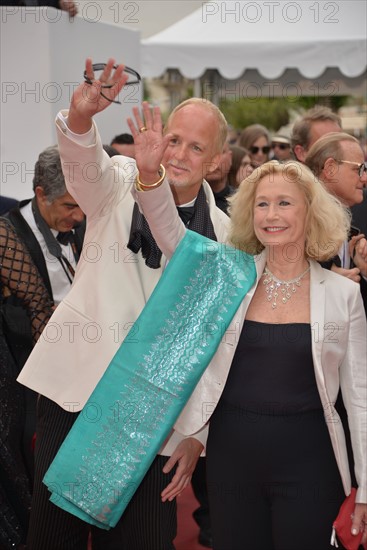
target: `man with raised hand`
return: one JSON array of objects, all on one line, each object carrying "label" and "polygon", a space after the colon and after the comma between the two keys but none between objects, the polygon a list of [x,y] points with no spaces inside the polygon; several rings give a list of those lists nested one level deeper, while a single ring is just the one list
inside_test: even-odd
[{"label": "man with raised hand", "polygon": [[[122,89],[127,79],[122,64],[113,71],[114,61],[110,58],[98,81],[94,77],[92,62],[89,58],[86,63],[86,81],[74,91],[69,111],[59,113],[56,121],[63,168],[68,189],[87,216],[87,228],[80,265],[71,291],[58,307],[50,322],[47,332],[22,371],[19,381],[40,393],[36,462],[36,483],[27,550],[86,550],[90,526],[49,502],[49,494],[42,482],[45,473],[77,417],[146,303],[165,267],[165,261],[152,236],[144,218],[135,204],[130,191],[137,175],[156,177],[149,162],[149,149],[155,146],[151,140],[137,140],[136,147],[137,167],[134,160],[118,156],[111,159],[104,152],[93,116],[106,108]],[[188,414],[186,434],[173,429],[133,497],[117,526],[108,532],[92,527],[93,548],[127,548],[131,550],[172,550],[176,531],[176,498],[188,484],[206,438],[206,419],[203,411],[205,404],[196,401],[195,414]],[[191,99],[179,105],[170,115],[165,130],[163,163],[180,215],[188,228],[223,243],[226,237],[229,220],[215,205],[214,197],[205,179],[205,175],[216,168],[227,134],[227,124],[221,112],[210,102],[199,99]],[[138,341],[138,326],[129,332],[129,341]],[[189,402],[195,401],[195,391]],[[218,379],[211,382],[218,387]]]}]

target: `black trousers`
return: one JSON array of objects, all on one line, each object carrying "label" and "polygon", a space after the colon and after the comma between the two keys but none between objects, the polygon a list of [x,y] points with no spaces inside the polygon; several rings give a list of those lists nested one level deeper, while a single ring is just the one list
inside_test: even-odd
[{"label": "black trousers", "polygon": [[161,503],[160,493],[172,479],[174,473],[163,474],[162,469],[168,457],[157,456],[116,527],[108,531],[93,527],[49,502],[50,493],[42,482],[44,475],[62,443],[79,414],[66,411],[45,397],[41,397],[38,406],[37,433],[35,461],[35,482],[27,546],[27,550],[86,550],[90,531],[92,535],[92,550],[174,550],[173,541],[177,533],[176,516],[176,501]]},{"label": "black trousers", "polygon": [[205,531],[209,531],[211,527],[208,496],[206,477],[206,457],[200,457],[193,473],[191,482],[193,491],[196,498],[199,503],[199,507],[193,511],[193,517],[199,527]]},{"label": "black trousers", "polygon": [[207,466],[208,488],[214,550],[329,550],[332,524],[345,497],[326,424],[322,410],[288,416],[276,416],[256,414],[222,403],[218,406],[211,419],[207,449]]}]

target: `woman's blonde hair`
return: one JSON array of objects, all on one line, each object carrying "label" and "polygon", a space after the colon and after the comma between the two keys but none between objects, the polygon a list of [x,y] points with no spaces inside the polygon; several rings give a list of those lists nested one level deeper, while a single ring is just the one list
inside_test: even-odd
[{"label": "woman's blonde hair", "polygon": [[316,261],[325,261],[336,255],[342,244],[347,238],[350,225],[350,212],[342,205],[338,199],[329,193],[308,167],[296,161],[281,163],[277,161],[270,161],[262,165],[243,181],[235,194],[227,200],[230,202],[229,213],[232,222],[229,238],[231,243],[236,247],[250,254],[258,254],[264,249],[264,245],[259,241],[255,234],[253,225],[255,196],[258,185],[263,178],[281,174],[290,185],[297,185],[304,195],[307,208],[305,235],[306,235],[305,256]]}]

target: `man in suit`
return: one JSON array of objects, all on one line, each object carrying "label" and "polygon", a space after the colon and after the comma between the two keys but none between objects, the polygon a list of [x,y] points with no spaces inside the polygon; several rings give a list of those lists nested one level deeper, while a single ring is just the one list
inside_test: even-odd
[{"label": "man in suit", "polygon": [[[333,132],[342,132],[342,122],[340,117],[329,108],[321,105],[320,104],[305,112],[303,116],[295,123],[292,131],[291,142],[294,155],[297,161],[304,163],[309,150],[318,139],[327,134]],[[363,201],[354,204],[350,207],[352,214],[352,224],[356,226],[367,236],[367,193],[365,189]]]},{"label": "man in suit", "polygon": [[[367,180],[363,152],[358,140],[348,134],[338,132],[325,135],[312,146],[305,159],[305,163],[325,185],[329,192],[336,196],[340,201],[348,207],[359,204],[363,201],[363,189]],[[343,275],[359,283],[366,310],[367,312],[367,298],[366,294],[367,278],[367,242],[364,234],[358,234],[357,228],[349,243],[345,244],[329,267]]]},{"label": "man in suit", "polygon": [[[70,289],[74,274],[77,260],[81,251],[84,229],[84,215],[72,197],[66,190],[58,149],[55,145],[46,149],[40,154],[35,166],[33,183],[34,195],[33,199],[21,201],[19,205],[8,212],[6,217],[10,220],[18,236],[26,246],[39,272],[48,291],[50,299],[56,306]],[[2,327],[19,372],[33,349],[33,342],[30,321],[21,303],[14,295],[4,298],[2,308],[4,323]],[[27,413],[24,438],[24,452],[31,473],[33,469],[33,455],[31,443],[35,430],[35,410],[36,394],[29,391],[24,394],[27,402]]]},{"label": "man in suit", "polygon": [[[36,456],[36,484],[28,546],[29,550],[86,549],[89,525],[49,503],[49,494],[42,482],[43,476],[76,418],[130,329],[129,340],[138,338],[138,328],[134,323],[162,274],[166,262],[155,242],[130,192],[137,174],[135,162],[125,157],[113,157],[113,163],[103,151],[101,141],[92,117],[110,104],[100,93],[102,85],[113,85],[102,90],[112,100],[126,83],[122,65],[111,75],[113,60],[109,61],[99,80],[94,81],[91,59],[86,61],[86,74],[93,84],[84,83],[74,92],[69,111],[58,113],[57,125],[62,163],[68,189],[88,217],[83,253],[72,289],[56,310],[48,326],[57,333],[57,338],[47,334],[37,346],[18,379],[42,395],[39,406],[38,445]],[[188,228],[222,242],[226,240],[229,218],[216,207],[212,192],[204,177],[217,166],[227,133],[227,124],[221,112],[210,102],[194,98],[179,105],[170,115],[166,127],[168,145],[163,162],[180,216]],[[188,484],[203,446],[207,429],[200,420],[186,434],[174,429],[151,466],[116,527],[107,532],[92,527],[93,548],[128,548],[132,550],[172,550],[176,531],[176,497]],[[149,154],[140,169],[149,173]],[[217,388],[224,381],[212,382]]]},{"label": "man in suit", "polygon": [[34,197],[20,202],[19,206],[11,210],[7,216],[26,245],[41,275],[54,303],[57,306],[70,289],[74,276],[77,261],[81,251],[84,234],[85,215],[67,190],[61,166],[60,155],[57,146],[51,146],[41,152],[35,165],[33,181]]},{"label": "man in suit", "polygon": [[[6,216],[12,224],[17,234],[26,246],[39,272],[48,291],[51,300],[57,306],[70,289],[73,279],[77,261],[81,252],[85,228],[84,214],[66,189],[64,177],[62,172],[59,152],[57,146],[51,146],[42,151],[35,165],[33,183],[34,197],[20,202],[17,207],[10,209]],[[16,299],[11,296],[5,300],[4,309],[7,321],[5,328],[7,339],[19,369],[22,368],[32,349],[33,345],[29,320],[23,309]]]}]

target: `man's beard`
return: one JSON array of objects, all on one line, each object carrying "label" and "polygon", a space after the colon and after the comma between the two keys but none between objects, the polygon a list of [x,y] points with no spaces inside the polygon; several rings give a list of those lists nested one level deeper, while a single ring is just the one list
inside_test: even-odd
[{"label": "man's beard", "polygon": [[183,188],[189,186],[189,173],[187,173],[187,176],[183,176],[183,175],[179,178],[177,179],[173,176],[170,175],[169,172],[170,167],[175,168],[185,168],[185,166],[179,164],[175,165],[168,162],[166,166],[165,165],[166,171],[166,176],[170,185],[171,186]]},{"label": "man's beard", "polygon": [[188,181],[178,180],[175,179],[168,176],[167,177],[168,181],[170,186],[181,188],[188,187],[189,185]]},{"label": "man's beard", "polygon": [[190,176],[188,176],[184,178],[176,178],[173,176],[172,176],[167,172],[166,171],[166,176],[168,180],[170,186],[175,186],[173,187],[181,188],[188,187],[189,185],[189,180],[188,182],[189,177]]}]

